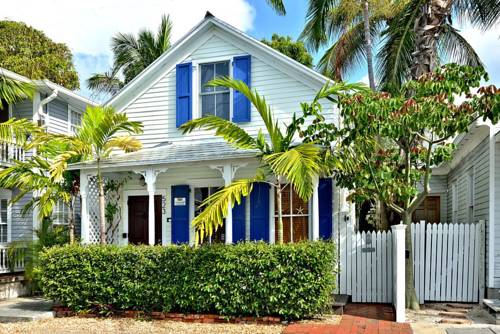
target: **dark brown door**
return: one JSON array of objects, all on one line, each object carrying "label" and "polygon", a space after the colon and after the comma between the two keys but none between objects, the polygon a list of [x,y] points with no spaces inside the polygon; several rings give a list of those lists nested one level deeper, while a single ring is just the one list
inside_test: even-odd
[{"label": "dark brown door", "polygon": [[[148,214],[149,196],[128,196],[128,216],[129,234],[128,238],[130,244],[148,244]],[[162,237],[161,234],[162,210],[162,200],[161,195],[155,195],[155,244],[161,244]]]},{"label": "dark brown door", "polygon": [[8,121],[9,117],[9,111],[8,104],[4,101],[6,100],[1,100],[0,103],[0,123],[4,123],[4,122]]},{"label": "dark brown door", "polygon": [[413,221],[416,222],[423,220],[430,223],[440,223],[440,196],[427,196],[425,199],[415,211],[413,214]]}]

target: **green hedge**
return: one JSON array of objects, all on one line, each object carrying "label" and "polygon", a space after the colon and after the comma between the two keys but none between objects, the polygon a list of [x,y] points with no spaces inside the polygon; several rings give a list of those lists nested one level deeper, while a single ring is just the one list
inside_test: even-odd
[{"label": "green hedge", "polygon": [[243,243],[229,246],[221,245],[193,248],[185,246],[80,246],[76,245],[56,247],[47,250],[41,255],[40,272],[41,284],[44,295],[59,302],[77,312],[95,310],[102,312],[111,312],[117,310],[129,310],[198,313],[215,313],[228,316],[255,316],[276,315],[288,319],[304,318],[320,313],[328,306],[335,285],[334,264],[334,245],[330,242],[308,242],[280,246],[261,243]]}]

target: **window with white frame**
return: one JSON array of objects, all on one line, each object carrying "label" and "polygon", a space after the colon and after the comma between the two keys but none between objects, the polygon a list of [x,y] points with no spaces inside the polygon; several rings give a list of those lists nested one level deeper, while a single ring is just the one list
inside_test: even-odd
[{"label": "window with white frame", "polygon": [[230,90],[225,87],[212,87],[206,86],[207,83],[217,77],[225,77],[230,75],[229,71],[230,61],[221,61],[223,62],[208,63],[200,65],[200,88],[201,110],[201,117],[212,115],[228,120],[230,119]]},{"label": "window with white frame", "polygon": [[53,223],[53,224],[60,225],[66,225],[68,224],[69,212],[69,208],[67,204],[62,201],[58,201],[55,206],[54,206],[52,215]]},{"label": "window with white frame", "polygon": [[77,130],[81,125],[81,120],[82,116],[80,112],[75,110],[71,108],[68,109],[69,127],[69,133],[71,134],[75,134]]},{"label": "window with white frame", "polygon": [[5,243],[9,241],[8,238],[8,228],[10,218],[9,215],[9,210],[8,205],[9,199],[5,198],[0,198],[0,243]]},{"label": "window with white frame", "polygon": [[457,185],[456,181],[454,181],[451,188],[452,192],[452,223],[457,223],[458,215],[458,198]]}]

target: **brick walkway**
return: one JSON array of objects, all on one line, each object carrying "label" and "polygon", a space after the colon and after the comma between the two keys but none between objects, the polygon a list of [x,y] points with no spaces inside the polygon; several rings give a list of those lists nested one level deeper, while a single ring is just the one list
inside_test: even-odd
[{"label": "brick walkway", "polygon": [[293,324],[288,326],[282,334],[413,334],[409,324],[403,323],[401,324],[394,322],[394,313],[392,307],[384,304],[350,304],[345,307],[344,313],[339,324],[335,325],[329,324]]}]

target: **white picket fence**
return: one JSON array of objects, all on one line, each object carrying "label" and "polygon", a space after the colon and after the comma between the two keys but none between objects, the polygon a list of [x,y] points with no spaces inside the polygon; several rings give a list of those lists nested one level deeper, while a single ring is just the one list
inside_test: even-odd
[{"label": "white picket fence", "polygon": [[354,232],[351,224],[343,224],[339,228],[339,269],[337,289],[337,293],[344,294],[352,296],[352,302],[381,303],[393,303],[393,235],[391,231],[385,232]]},{"label": "white picket fence", "polygon": [[484,248],[484,221],[471,224],[432,224],[423,222],[411,224],[414,267],[414,280],[416,292],[420,303],[428,301],[478,302],[481,296],[480,287],[483,280]]},{"label": "white picket fence", "polygon": [[[484,267],[484,221],[470,224],[432,224],[423,222],[411,224],[412,245],[414,264],[414,282],[418,300],[422,304],[426,301],[469,302],[478,302],[483,295]],[[350,295],[353,302],[370,303],[392,303],[394,298],[394,252],[394,231],[380,232],[355,232],[353,226],[348,223],[343,223],[338,226],[337,234],[339,271],[337,281],[337,289],[336,293]]]}]

